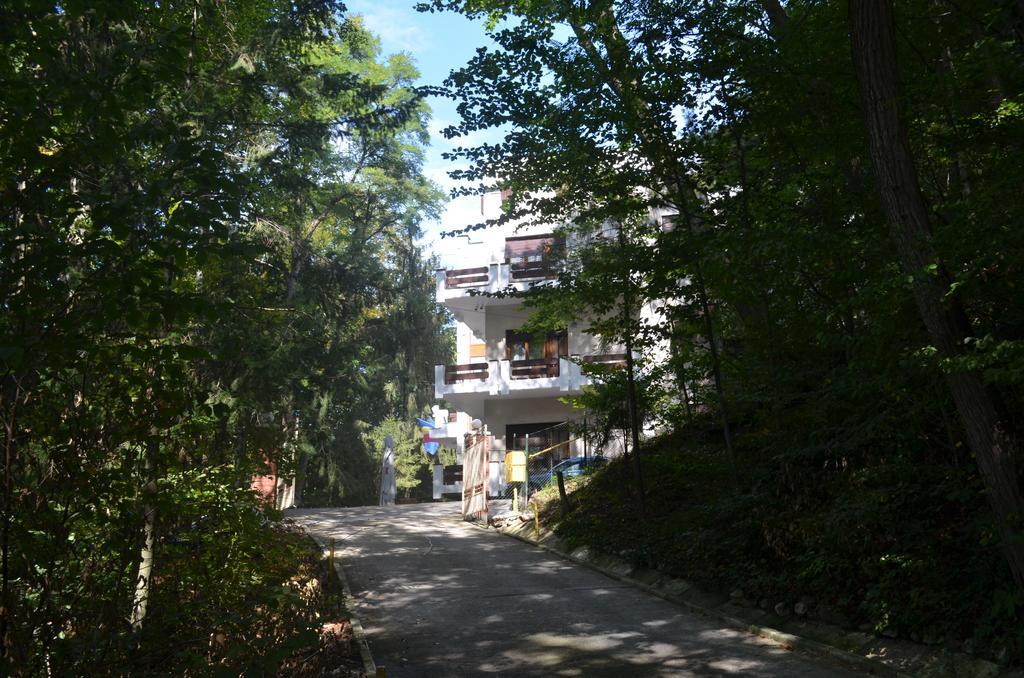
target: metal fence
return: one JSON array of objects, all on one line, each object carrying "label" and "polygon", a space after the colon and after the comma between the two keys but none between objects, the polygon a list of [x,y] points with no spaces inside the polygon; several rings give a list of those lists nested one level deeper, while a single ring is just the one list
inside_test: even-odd
[{"label": "metal fence", "polygon": [[513,510],[525,511],[529,505],[530,496],[557,482],[556,475],[559,465],[574,457],[581,457],[585,468],[592,457],[591,444],[589,440],[586,419],[579,421],[568,421],[518,437],[508,437],[506,444],[507,452],[522,452],[526,459],[525,481],[506,483],[500,497],[513,500]]}]

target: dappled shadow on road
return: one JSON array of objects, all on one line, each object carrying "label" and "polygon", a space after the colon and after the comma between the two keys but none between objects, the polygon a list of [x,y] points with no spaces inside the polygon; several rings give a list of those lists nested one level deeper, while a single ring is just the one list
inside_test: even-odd
[{"label": "dappled shadow on road", "polygon": [[387,667],[388,676],[461,676],[465,675],[556,676],[670,676],[701,675],[788,676],[843,675],[842,671],[817,665],[752,636],[718,626],[679,607],[521,543],[461,523],[457,504],[426,505],[337,510],[302,510],[289,513],[324,538],[336,540],[375,659]]}]

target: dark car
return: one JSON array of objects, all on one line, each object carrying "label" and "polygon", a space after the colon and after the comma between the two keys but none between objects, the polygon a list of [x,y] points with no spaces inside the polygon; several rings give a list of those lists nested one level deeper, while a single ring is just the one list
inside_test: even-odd
[{"label": "dark car", "polygon": [[531,492],[539,490],[555,479],[555,474],[560,471],[567,478],[578,476],[601,467],[607,463],[607,458],[599,455],[594,455],[587,457],[573,457],[565,459],[554,465],[551,469],[529,474],[529,486]]}]

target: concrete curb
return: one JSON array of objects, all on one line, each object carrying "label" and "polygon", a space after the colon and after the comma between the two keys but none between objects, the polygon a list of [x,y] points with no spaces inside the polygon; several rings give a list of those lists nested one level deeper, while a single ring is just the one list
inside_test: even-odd
[{"label": "concrete curb", "polygon": [[[364,674],[369,677],[377,676],[377,668],[371,654],[365,632],[360,621],[355,615],[353,610],[354,598],[347,579],[339,559],[335,556],[333,565],[335,572],[341,584],[346,603],[350,613],[350,622],[355,640],[362,660]],[[317,544],[323,552],[327,552],[330,546],[304,526],[304,530]]]},{"label": "concrete curb", "polygon": [[521,541],[598,572],[610,578],[630,585],[653,595],[684,607],[696,613],[735,629],[747,632],[766,639],[786,649],[797,650],[829,658],[856,670],[893,678],[910,678],[909,674],[904,673],[882,662],[823,643],[784,632],[770,627],[758,625],[697,604],[625,575],[620,574],[600,565],[557,549],[520,534],[502,529],[498,533]]}]

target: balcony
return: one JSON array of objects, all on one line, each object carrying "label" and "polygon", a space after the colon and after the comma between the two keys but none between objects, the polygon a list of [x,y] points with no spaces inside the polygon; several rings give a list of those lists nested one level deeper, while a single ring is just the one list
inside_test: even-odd
[{"label": "balcony", "polygon": [[476,287],[481,285],[485,285],[489,282],[490,272],[490,267],[485,266],[483,267],[460,269],[450,269],[444,271],[444,287],[447,289],[458,289]]},{"label": "balcony", "polygon": [[558,269],[548,261],[539,262],[500,262],[478,267],[458,269],[440,269],[435,272],[436,286],[436,301],[441,304],[476,303],[484,299],[489,303],[513,303],[510,301],[482,296],[511,289],[520,292],[525,291],[538,282],[557,278]]},{"label": "balcony", "polygon": [[509,365],[509,374],[511,379],[521,379],[554,378],[559,377],[561,373],[561,364],[562,359],[556,358],[540,358],[536,359],[513,360],[507,361]]},{"label": "balcony", "polygon": [[[542,358],[525,360],[496,360],[458,365],[435,365],[435,397],[439,399],[472,395],[486,399],[504,397],[529,397],[552,396],[579,391],[582,387],[592,383],[591,378],[584,374],[580,365],[567,358]],[[617,367],[625,366],[625,357],[622,353],[588,356],[579,359],[585,364],[595,364]]]}]

